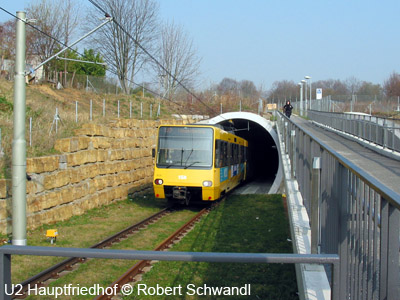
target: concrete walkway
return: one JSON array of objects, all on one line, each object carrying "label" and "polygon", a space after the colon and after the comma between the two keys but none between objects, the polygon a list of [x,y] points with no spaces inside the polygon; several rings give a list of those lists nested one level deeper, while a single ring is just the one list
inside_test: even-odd
[{"label": "concrete walkway", "polygon": [[383,184],[397,193],[400,194],[400,161],[386,157],[372,150],[367,148],[356,142],[348,139],[328,130],[322,128],[313,124],[312,122],[296,116],[292,116],[292,120],[297,124],[334,149],[339,153],[348,159],[375,178]]}]

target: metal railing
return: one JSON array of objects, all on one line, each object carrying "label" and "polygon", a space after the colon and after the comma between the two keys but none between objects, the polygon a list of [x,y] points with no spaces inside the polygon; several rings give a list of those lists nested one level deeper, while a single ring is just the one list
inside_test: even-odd
[{"label": "metal railing", "polygon": [[398,299],[400,292],[400,251],[400,195],[391,190],[346,158],[280,113],[278,113],[278,128],[286,144],[285,150],[289,155],[291,162],[292,174],[298,182],[300,191],[310,218],[312,244],[311,248],[320,253],[338,254],[340,258],[340,264],[339,299]]},{"label": "metal railing", "polygon": [[400,120],[396,119],[385,118],[367,115],[323,112],[321,111],[310,110],[308,113],[308,117],[316,122],[320,123],[335,129],[355,136],[383,147],[395,151],[400,152]]},{"label": "metal railing", "polygon": [[[195,252],[177,252],[126,250],[97,249],[89,248],[86,249],[78,248],[44,247],[34,246],[4,246],[0,248],[0,299],[11,299],[11,255],[26,255],[49,256],[97,258],[114,259],[143,260],[178,261],[197,262],[222,262],[226,263],[230,262],[239,263],[296,263],[330,264],[333,266],[332,271],[336,282],[338,282],[339,259],[337,255],[333,254],[320,255],[304,254],[280,254],[258,253],[229,253]],[[332,290],[332,299],[337,299],[338,286],[336,285]]]}]

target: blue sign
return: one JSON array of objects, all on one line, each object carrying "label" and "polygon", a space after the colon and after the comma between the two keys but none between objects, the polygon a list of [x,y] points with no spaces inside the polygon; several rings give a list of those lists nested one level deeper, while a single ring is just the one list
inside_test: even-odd
[{"label": "blue sign", "polygon": [[220,181],[221,183],[226,180],[228,179],[229,170],[228,167],[224,167],[220,169]]}]

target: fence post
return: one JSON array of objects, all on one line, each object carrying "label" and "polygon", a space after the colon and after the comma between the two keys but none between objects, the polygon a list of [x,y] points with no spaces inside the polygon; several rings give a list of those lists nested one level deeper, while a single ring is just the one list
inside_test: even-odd
[{"label": "fence post", "polygon": [[90,121],[92,121],[92,99],[90,99]]},{"label": "fence post", "polygon": [[11,299],[12,290],[11,279],[11,255],[9,254],[0,253],[0,295],[1,299]]},{"label": "fence post", "polygon": [[[32,144],[32,117],[30,117],[29,124],[29,145],[31,148]],[[0,143],[0,151],[1,149],[1,141]],[[0,135],[0,142],[1,140],[1,133]]]},{"label": "fence post", "polygon": [[150,104],[150,118],[152,118],[152,104]]},{"label": "fence post", "polygon": [[118,106],[117,111],[118,109],[117,113],[119,119],[120,117],[120,100],[118,100]]},{"label": "fence post", "polygon": [[56,108],[55,121],[55,129],[57,135],[58,132],[58,121],[59,119],[58,108]]},{"label": "fence post", "polygon": [[312,186],[311,205],[311,254],[318,254],[319,238],[319,210],[320,196],[321,166],[320,157],[314,157],[313,159],[312,182],[311,181]]},{"label": "fence post", "polygon": [[105,117],[105,99],[103,99],[103,117]]},{"label": "fence post", "polygon": [[78,122],[78,101],[75,101],[75,120],[77,124]]},{"label": "fence post", "polygon": [[141,111],[140,114],[142,120],[143,118],[143,103],[142,101],[140,107],[141,105]]}]

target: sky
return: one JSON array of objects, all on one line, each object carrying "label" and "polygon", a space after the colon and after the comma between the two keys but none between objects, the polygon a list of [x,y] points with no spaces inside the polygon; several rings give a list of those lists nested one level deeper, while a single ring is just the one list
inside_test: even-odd
[{"label": "sky", "polygon": [[[161,21],[172,21],[182,26],[192,39],[201,60],[201,85],[206,88],[226,77],[238,80],[250,80],[265,90],[269,89],[274,81],[291,80],[298,82],[306,76],[311,76],[313,81],[331,79],[345,80],[351,76],[363,81],[382,84],[392,72],[400,72],[400,4],[400,0],[301,0],[154,0],[159,3]],[[12,12],[23,10],[30,0],[2,0],[0,6]],[[0,11],[0,23],[10,19],[4,12]],[[92,5],[87,1],[87,7]]]}]

